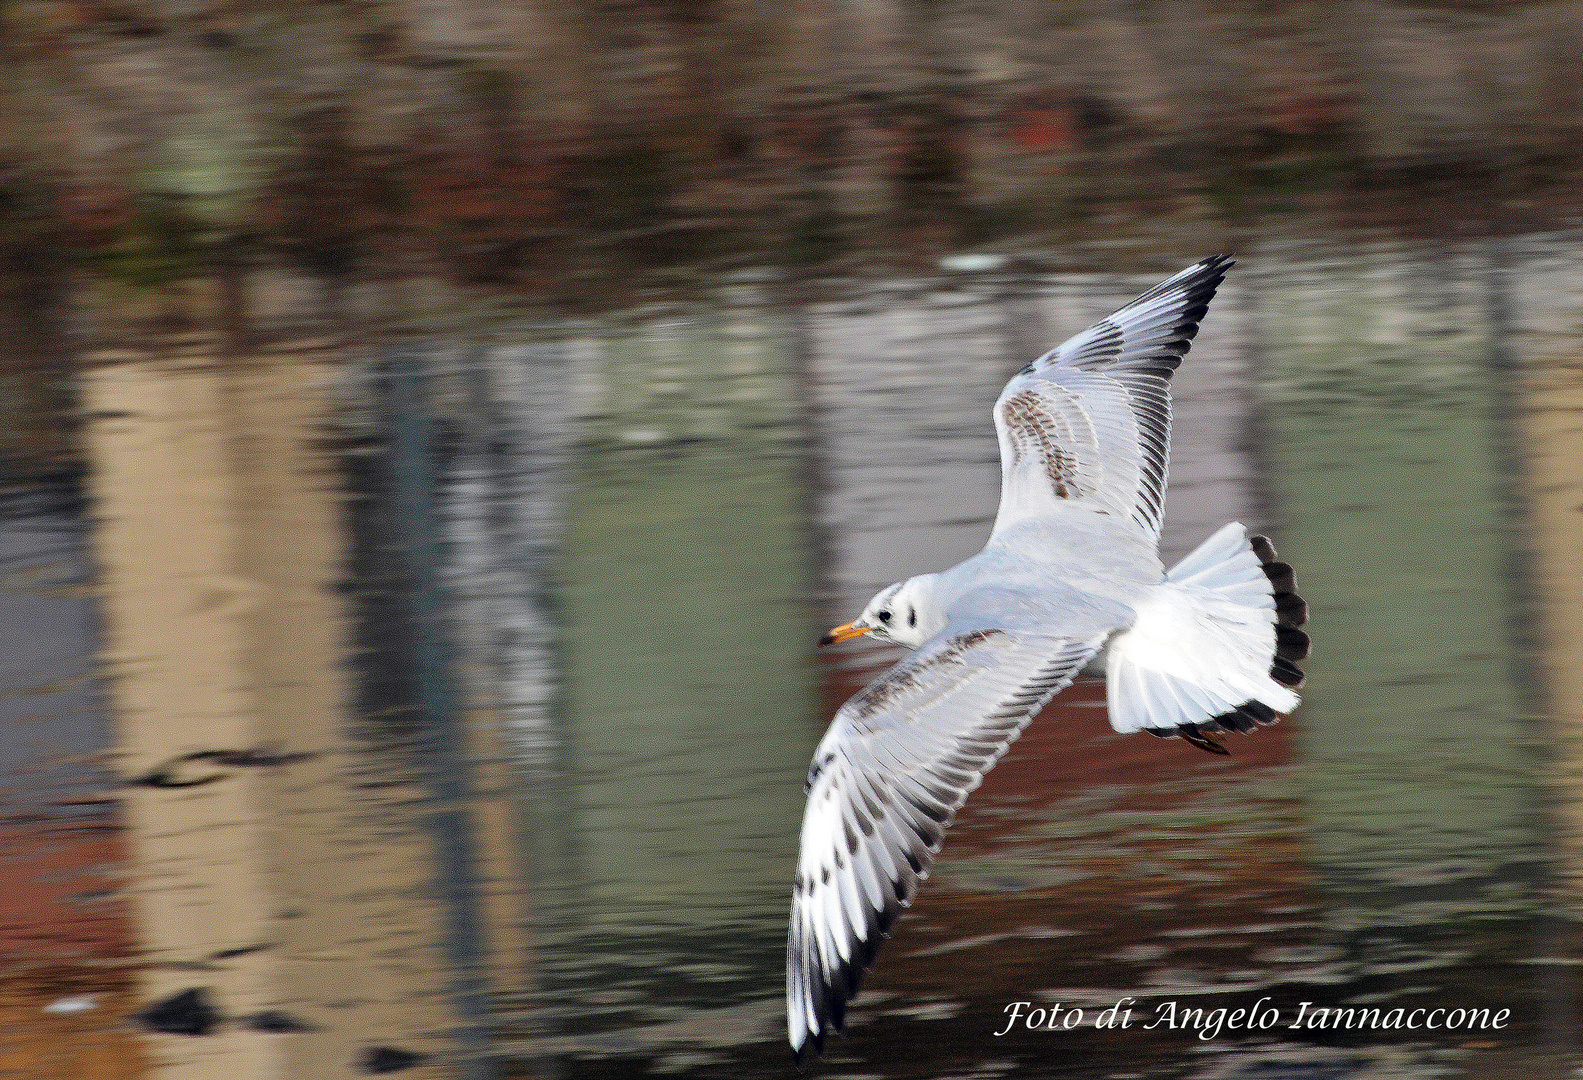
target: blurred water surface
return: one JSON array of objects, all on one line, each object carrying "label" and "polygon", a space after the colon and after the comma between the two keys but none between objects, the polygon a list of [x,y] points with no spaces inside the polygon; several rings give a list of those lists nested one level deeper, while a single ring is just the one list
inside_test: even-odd
[{"label": "blurred water surface", "polygon": [[[795,282],[768,271],[736,273],[684,298],[575,319],[491,314],[345,351],[300,339],[236,358],[179,338],[96,355],[77,378],[84,451],[79,475],[7,487],[0,527],[4,786],[0,1074],[29,1077],[790,1075],[781,1004],[783,936],[807,760],[833,709],[892,655],[860,645],[817,656],[812,642],[888,582],[966,558],[986,539],[998,493],[991,401],[1018,366],[1202,252],[1178,252],[1124,273],[997,269],[880,280]],[[1261,241],[1244,252],[1179,375],[1166,550],[1175,559],[1231,518],[1271,534],[1313,608],[1314,657],[1302,712],[1213,759],[1181,743],[1111,734],[1097,682],[1064,692],[974,795],[816,1074],[837,1077],[1413,1078],[1567,1076],[1578,1062],[1579,712],[1583,533],[1583,241],[1560,233],[1451,243]],[[1292,1029],[1303,1002],[1318,1007],[1509,1009],[1504,1026],[1470,1031]],[[1154,1021],[1161,1005],[1210,1010],[1264,1001],[1281,1023],[1209,1037]],[[1016,1001],[1085,1012],[1075,1028],[1002,1030]],[[1096,1029],[1099,1012],[1128,998],[1131,1027]]]}]

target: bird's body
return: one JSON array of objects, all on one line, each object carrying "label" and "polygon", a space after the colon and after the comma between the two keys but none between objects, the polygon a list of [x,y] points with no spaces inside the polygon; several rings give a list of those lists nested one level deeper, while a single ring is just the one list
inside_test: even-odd
[{"label": "bird's body", "polygon": [[1296,707],[1302,674],[1291,661],[1307,655],[1306,609],[1268,541],[1228,524],[1167,573],[1158,554],[1170,424],[1168,383],[1230,262],[1217,256],[1190,267],[1020,371],[1008,384],[993,410],[1002,456],[1002,496],[996,523],[985,549],[956,566],[892,585],[875,596],[857,620],[832,630],[826,642],[868,634],[915,650],[843,705],[816,751],[810,771],[788,942],[788,1029],[793,1051],[822,1046],[899,910],[910,902],[959,806],[1035,714],[1080,672],[1105,675],[1112,726],[1121,732],[1145,730],[1224,754],[1216,731],[1249,731]]}]

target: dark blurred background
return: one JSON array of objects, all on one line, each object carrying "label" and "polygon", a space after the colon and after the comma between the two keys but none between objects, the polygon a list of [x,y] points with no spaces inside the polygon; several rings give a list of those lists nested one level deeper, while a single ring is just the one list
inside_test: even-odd
[{"label": "dark blurred background", "polygon": [[258,272],[285,268],[323,284],[331,307],[350,284],[433,277],[455,287],[595,304],[645,272],[758,263],[827,268],[921,256],[1037,232],[1050,243],[1141,229],[1167,234],[1187,223],[1239,223],[1257,215],[1311,213],[1340,222],[1486,230],[1570,211],[1578,173],[1583,17],[1569,3],[1147,2],[954,3],[919,0],[470,5],[457,2],[289,4],[30,1],[5,5],[0,215],[9,364],[58,357],[71,318],[94,318],[85,285],[164,300],[162,315],[244,339],[256,332],[248,282]]}]

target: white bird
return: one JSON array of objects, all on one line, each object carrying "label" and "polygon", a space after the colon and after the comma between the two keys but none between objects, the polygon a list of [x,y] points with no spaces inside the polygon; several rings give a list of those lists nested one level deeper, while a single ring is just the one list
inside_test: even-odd
[{"label": "white bird", "polygon": [[788,1036],[795,1054],[822,1049],[900,910],[909,905],[956,811],[1039,710],[1082,671],[1105,676],[1111,725],[1118,731],[1181,737],[1203,750],[1226,754],[1217,731],[1249,732],[1296,708],[1303,674],[1293,662],[1307,656],[1306,608],[1269,541],[1231,522],[1166,573],[1158,552],[1166,477],[1170,421],[1169,383],[1231,262],[1217,255],[1182,271],[1024,368],[1011,379],[993,408],[1002,461],[1002,496],[991,536],[983,551],[949,570],[910,578],[879,591],[856,620],[831,630],[821,644],[867,635],[916,650],[848,700],[835,716],[811,763],[789,928],[787,978]]}]

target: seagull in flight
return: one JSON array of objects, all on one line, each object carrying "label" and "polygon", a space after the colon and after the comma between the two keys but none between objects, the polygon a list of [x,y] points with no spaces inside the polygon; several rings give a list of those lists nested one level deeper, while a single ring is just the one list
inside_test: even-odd
[{"label": "seagull in flight", "polygon": [[1041,708],[1081,672],[1106,678],[1109,719],[1115,730],[1179,738],[1209,753],[1227,754],[1221,732],[1250,732],[1297,708],[1303,673],[1294,662],[1308,656],[1307,608],[1268,539],[1228,523],[1168,572],[1159,554],[1170,433],[1170,382],[1232,261],[1216,255],[1179,272],[1016,373],[992,410],[1002,458],[1001,499],[991,536],[982,551],[951,569],[917,576],[879,591],[855,620],[830,630],[821,645],[865,636],[915,650],[847,701],[837,713],[811,761],[786,953],[788,1037],[796,1057],[822,1050],[901,909],[910,904],[958,808]]}]

